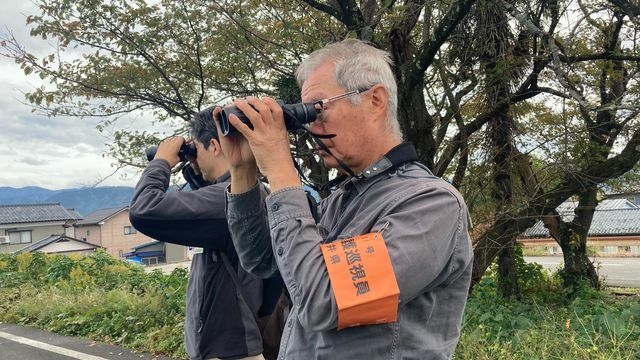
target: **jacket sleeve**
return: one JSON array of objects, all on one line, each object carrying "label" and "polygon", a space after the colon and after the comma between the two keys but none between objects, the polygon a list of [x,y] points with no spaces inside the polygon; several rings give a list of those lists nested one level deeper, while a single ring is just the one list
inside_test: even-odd
[{"label": "jacket sleeve", "polygon": [[232,239],[242,267],[249,273],[262,278],[268,278],[278,274],[278,269],[273,252],[264,201],[266,190],[258,182],[255,187],[242,194],[232,194],[226,191],[227,211],[227,219]]},{"label": "jacket sleeve", "polygon": [[[391,200],[370,231],[381,231],[385,241],[400,291],[400,306],[426,291],[443,283],[455,269],[468,264],[470,254],[454,254],[458,241],[469,241],[466,229],[466,209],[460,199],[444,187],[425,186],[419,189],[410,188],[404,196]],[[294,305],[299,307],[299,322],[310,331],[325,331],[337,327],[338,310],[320,247],[323,240],[308,208],[304,191],[300,188],[287,188],[272,193],[266,201],[275,257],[283,279],[290,292]]]},{"label": "jacket sleeve", "polygon": [[216,184],[188,192],[166,192],[169,186],[170,170],[168,163],[164,160],[158,159],[150,162],[137,185],[130,206],[130,221],[135,228],[146,235],[161,241],[183,245],[210,248],[223,248],[225,239],[228,235],[224,210],[224,184]]}]

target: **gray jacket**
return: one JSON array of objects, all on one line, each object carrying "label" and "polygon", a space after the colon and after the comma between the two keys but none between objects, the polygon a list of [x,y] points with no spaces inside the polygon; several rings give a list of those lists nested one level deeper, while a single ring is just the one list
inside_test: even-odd
[{"label": "gray jacket", "polygon": [[[245,272],[238,264],[237,256],[229,235],[224,212],[224,190],[228,183],[229,173],[219,178],[216,183],[194,191],[184,192],[167,192],[171,170],[165,160],[152,160],[144,171],[136,187],[130,208],[130,220],[137,230],[160,241],[204,248],[202,253],[194,255],[191,266],[186,296],[185,333],[185,347],[191,360],[215,358],[236,358],[260,354],[262,350],[262,340],[255,316],[263,301],[263,281]],[[247,298],[246,303],[240,294],[218,254],[225,253],[237,270],[238,278]]]},{"label": "gray jacket", "polygon": [[[294,303],[281,342],[279,359],[446,359],[451,357],[459,338],[462,316],[470,283],[472,264],[472,249],[467,230],[469,225],[467,209],[461,196],[450,184],[436,177],[421,164],[410,162],[392,171],[361,179],[350,178],[319,205],[319,223],[313,220],[303,189],[296,187],[277,190],[266,198],[265,206],[260,203],[263,196],[257,187],[243,194],[227,194],[227,217],[232,235],[242,266],[249,271],[263,277],[280,271]],[[400,291],[397,322],[348,328],[336,330],[338,310],[319,244],[380,230],[386,243]]]}]

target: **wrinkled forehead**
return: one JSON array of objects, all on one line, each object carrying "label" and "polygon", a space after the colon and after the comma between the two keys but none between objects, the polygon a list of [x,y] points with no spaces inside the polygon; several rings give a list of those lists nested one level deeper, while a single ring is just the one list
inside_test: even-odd
[{"label": "wrinkled forehead", "polygon": [[344,89],[338,85],[334,72],[335,66],[332,62],[324,62],[309,73],[301,88],[301,97],[303,102],[311,102],[325,98],[334,95],[339,92],[344,91]]}]

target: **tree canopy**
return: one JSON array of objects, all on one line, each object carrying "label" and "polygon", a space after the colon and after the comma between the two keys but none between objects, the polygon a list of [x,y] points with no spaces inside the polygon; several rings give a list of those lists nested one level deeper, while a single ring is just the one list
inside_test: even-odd
[{"label": "tree canopy", "polygon": [[[144,110],[168,125],[174,119],[187,120],[199,110],[230,97],[264,94],[295,102],[300,95],[292,75],[305,55],[325,44],[351,36],[366,40],[390,53],[398,86],[399,120],[406,139],[416,146],[420,160],[463,192],[476,222],[483,223],[475,232],[474,280],[478,280],[493,260],[513,244],[517,236],[538,219],[543,219],[558,242],[580,264],[586,257],[584,247],[570,247],[566,241],[580,235],[585,243],[591,215],[604,183],[609,187],[635,167],[640,157],[638,117],[640,113],[640,63],[638,6],[629,0],[525,1],[458,0],[427,2],[419,0],[254,1],[230,0],[200,1],[192,0],[148,2],[141,0],[37,0],[40,13],[26,17],[32,35],[54,40],[55,46],[48,54],[36,56],[7,33],[3,41],[3,55],[14,58],[27,74],[34,72],[50,83],[26,95],[35,110],[51,115],[100,116],[107,124],[121,114]],[[132,131],[118,132],[111,153],[124,163],[141,166],[140,149],[157,139],[155,134]],[[573,196],[583,204],[573,221],[564,224],[554,209]],[[318,170],[317,157],[306,154],[305,166]],[[587,277],[585,268],[566,269]]]}]

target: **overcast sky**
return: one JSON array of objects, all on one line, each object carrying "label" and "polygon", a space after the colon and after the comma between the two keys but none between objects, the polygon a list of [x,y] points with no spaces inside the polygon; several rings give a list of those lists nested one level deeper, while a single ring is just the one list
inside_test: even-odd
[{"label": "overcast sky", "polygon": [[[37,76],[25,76],[19,66],[9,59],[0,56],[0,186],[22,187],[27,186],[39,186],[51,189],[60,189],[85,186],[92,186],[113,172],[113,159],[103,158],[102,154],[106,149],[105,143],[109,142],[108,135],[100,134],[95,126],[98,120],[61,117],[50,118],[32,113],[30,107],[25,102],[23,93],[28,91],[41,84]],[[13,1],[1,0],[0,5],[0,31],[5,34],[8,28],[31,52],[48,47],[47,43],[39,38],[29,38],[29,29],[25,24],[26,15],[37,13],[34,5],[29,1]],[[134,186],[139,176],[136,170],[121,171],[101,182],[99,186],[115,185]],[[122,119],[115,124],[119,128],[131,128],[140,126],[140,121]]]}]

